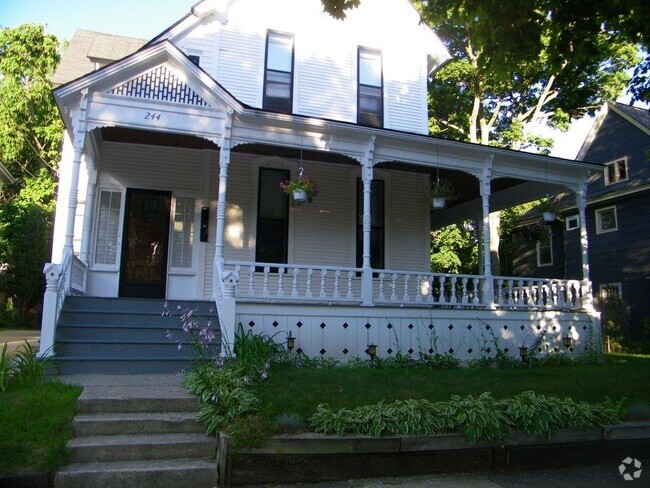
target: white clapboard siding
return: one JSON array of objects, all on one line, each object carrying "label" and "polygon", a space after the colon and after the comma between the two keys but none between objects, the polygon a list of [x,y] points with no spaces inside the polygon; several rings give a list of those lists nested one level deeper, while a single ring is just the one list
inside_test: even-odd
[{"label": "white clapboard siding", "polygon": [[226,89],[240,101],[246,104],[257,107],[261,106],[263,56],[264,50],[265,32],[246,32],[234,26],[227,25],[222,29],[219,45],[219,56],[217,72],[217,81],[223,85]]},{"label": "white clapboard siding", "polygon": [[200,58],[200,67],[214,78],[217,79],[217,62],[218,52],[219,24],[215,22],[197,25],[194,29],[180,37],[173,40],[176,45],[186,54],[198,55]]},{"label": "white clapboard siding", "polygon": [[418,81],[390,81],[386,84],[385,91],[385,104],[387,124],[387,128],[418,133],[427,133],[427,107],[423,100],[426,100],[426,93],[423,94],[423,85]]}]

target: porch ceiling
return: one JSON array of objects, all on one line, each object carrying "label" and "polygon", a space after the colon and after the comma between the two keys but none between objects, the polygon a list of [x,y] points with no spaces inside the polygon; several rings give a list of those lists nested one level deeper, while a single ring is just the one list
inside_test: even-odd
[{"label": "porch ceiling", "polygon": [[121,127],[105,127],[100,129],[102,141],[107,142],[114,142],[138,144],[195,149],[213,149],[218,150],[219,148],[216,144],[209,140],[193,136],[167,132],[150,131]]}]

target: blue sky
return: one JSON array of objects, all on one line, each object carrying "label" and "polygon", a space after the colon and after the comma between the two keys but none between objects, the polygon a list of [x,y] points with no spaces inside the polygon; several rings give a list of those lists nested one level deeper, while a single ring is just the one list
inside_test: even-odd
[{"label": "blue sky", "polygon": [[47,32],[56,35],[61,40],[70,39],[76,29],[80,28],[119,35],[148,39],[152,38],[185,15],[198,0],[18,0],[0,0],[0,26],[5,27],[14,27],[23,23],[39,23],[47,25]]}]

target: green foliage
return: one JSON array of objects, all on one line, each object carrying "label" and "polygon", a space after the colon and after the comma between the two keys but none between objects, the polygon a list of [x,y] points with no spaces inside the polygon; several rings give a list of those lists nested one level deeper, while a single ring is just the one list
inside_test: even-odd
[{"label": "green foliage", "polygon": [[275,342],[273,337],[263,334],[253,334],[252,329],[245,332],[240,322],[237,327],[234,344],[234,352],[237,357],[237,364],[243,374],[256,379],[258,376],[264,379],[271,364],[281,360],[284,356],[285,351],[282,345]]},{"label": "green foliage", "polygon": [[443,354],[439,353],[432,354],[420,353],[420,355],[418,363],[429,369],[447,370],[460,368],[461,364],[460,360],[453,355],[448,353]]},{"label": "green foliage", "polygon": [[49,358],[38,358],[36,349],[26,340],[24,344],[12,355],[7,353],[7,344],[5,344],[0,355],[0,392],[5,392],[11,385],[34,384],[40,383],[44,380],[47,366],[49,362]]},{"label": "green foliage", "polygon": [[271,436],[276,432],[276,424],[267,418],[261,415],[253,415],[249,414],[236,418],[233,423],[228,426],[225,431],[232,436],[236,446],[241,447],[263,447]]},{"label": "green foliage", "polygon": [[331,15],[334,19],[342,20],[346,18],[346,11],[359,6],[361,0],[320,0],[323,6],[323,10]]},{"label": "green foliage", "polygon": [[236,366],[217,367],[203,362],[189,372],[182,383],[190,392],[198,397],[198,418],[204,422],[209,433],[223,428],[244,416],[257,414],[259,401],[247,387],[247,381],[242,374],[242,370]]},{"label": "green foliage", "polygon": [[562,429],[587,430],[595,426],[619,423],[622,411],[622,400],[615,404],[608,401],[602,404],[593,405],[589,403],[538,395],[532,392],[524,392],[510,399],[496,401],[488,391],[476,397],[452,395],[448,402],[431,402],[425,399],[417,400],[399,400],[392,403],[379,402],[354,408],[344,408],[337,411],[330,409],[327,404],[320,404],[316,412],[310,419],[311,426],[317,432],[325,434],[386,436],[407,435],[424,435],[461,432],[474,444],[478,439],[497,440],[507,438],[513,428],[519,429],[534,437],[549,438]]},{"label": "green foliage", "polygon": [[292,434],[303,432],[305,432],[307,428],[307,423],[304,418],[295,413],[292,412],[288,413],[282,413],[274,418],[274,422],[279,433]]},{"label": "green foliage", "polygon": [[467,221],[461,224],[453,224],[431,232],[431,272],[474,274],[478,273],[478,235],[476,221]]},{"label": "green foliage", "polygon": [[7,352],[8,345],[6,342],[0,354],[0,393],[4,393],[7,389],[14,374],[15,369],[13,360],[11,356]]}]

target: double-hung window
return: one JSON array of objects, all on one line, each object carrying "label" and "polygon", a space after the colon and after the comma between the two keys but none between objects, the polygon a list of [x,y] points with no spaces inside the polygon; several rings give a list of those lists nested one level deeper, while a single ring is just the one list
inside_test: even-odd
[{"label": "double-hung window", "polygon": [[380,51],[359,47],[358,52],[358,89],[357,120],[358,124],[363,125],[377,127],[383,127],[383,88],[382,65],[382,57]]},{"label": "double-hung window", "polygon": [[538,267],[549,266],[553,265],[553,252],[552,237],[552,233],[549,232],[548,239],[543,241],[537,241],[536,246],[537,259],[537,263]]},{"label": "double-hung window", "polygon": [[628,180],[627,159],[623,158],[611,162],[606,164],[604,169],[605,185],[608,185],[622,181]]},{"label": "double-hung window", "polygon": [[616,206],[612,206],[604,208],[595,210],[596,229],[596,233],[600,234],[617,231],[618,229],[617,215]]},{"label": "double-hung window", "polygon": [[286,113],[292,113],[293,69],[293,51],[294,39],[292,35],[269,31],[267,35],[265,76],[264,83],[263,109],[268,110]]}]

